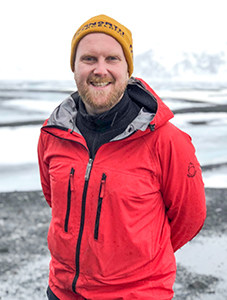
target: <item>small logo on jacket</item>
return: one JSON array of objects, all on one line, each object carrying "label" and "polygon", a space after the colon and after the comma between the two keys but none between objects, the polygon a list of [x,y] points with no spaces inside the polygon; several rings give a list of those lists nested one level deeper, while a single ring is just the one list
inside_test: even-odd
[{"label": "small logo on jacket", "polygon": [[196,171],[197,172],[195,167],[193,163],[191,161],[188,166],[188,171],[187,176],[189,177],[193,177],[196,175]]}]

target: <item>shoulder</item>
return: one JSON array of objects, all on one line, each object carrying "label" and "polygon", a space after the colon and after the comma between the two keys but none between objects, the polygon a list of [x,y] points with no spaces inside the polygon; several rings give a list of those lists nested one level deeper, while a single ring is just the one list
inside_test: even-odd
[{"label": "shoulder", "polygon": [[191,138],[190,135],[185,132],[177,127],[169,121],[162,126],[154,130],[154,132],[153,137],[160,142],[165,142],[163,143],[172,142],[182,142],[184,141],[191,142]]}]

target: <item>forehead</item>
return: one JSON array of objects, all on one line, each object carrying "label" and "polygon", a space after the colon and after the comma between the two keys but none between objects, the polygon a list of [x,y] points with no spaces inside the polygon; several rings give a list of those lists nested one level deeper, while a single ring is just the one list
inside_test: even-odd
[{"label": "forehead", "polygon": [[88,34],[80,40],[80,41],[77,48],[77,54],[81,54],[86,52],[97,53],[97,54],[101,52],[110,53],[114,53],[125,56],[124,55],[123,50],[120,43],[115,39],[111,36],[104,33],[92,33]]}]

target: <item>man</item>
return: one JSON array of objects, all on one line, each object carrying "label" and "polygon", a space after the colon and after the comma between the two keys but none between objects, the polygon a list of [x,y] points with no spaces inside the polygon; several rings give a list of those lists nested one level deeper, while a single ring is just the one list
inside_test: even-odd
[{"label": "man", "polygon": [[76,32],[72,41],[71,64],[78,90],[58,106],[42,127],[38,148],[41,179],[44,195],[52,210],[52,216],[48,236],[48,244],[51,255],[48,298],[65,300],[74,299],[110,300],[117,299],[144,299],[163,300],[172,299],[176,268],[174,252],[194,237],[203,226],[206,212],[204,190],[200,169],[190,137],[169,122],[174,115],[148,85],[142,80],[131,77],[133,70],[132,37],[130,31],[115,20],[105,15],[99,15],[85,22]]}]

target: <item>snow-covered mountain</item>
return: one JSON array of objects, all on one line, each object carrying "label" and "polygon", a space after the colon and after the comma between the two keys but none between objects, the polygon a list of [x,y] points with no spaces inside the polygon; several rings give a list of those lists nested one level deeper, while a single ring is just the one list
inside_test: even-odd
[{"label": "snow-covered mountain", "polygon": [[171,80],[175,79],[196,81],[197,80],[204,81],[208,81],[212,80],[217,81],[227,82],[227,52],[221,51],[217,53],[211,53],[205,52],[198,53],[194,52],[188,53],[184,52],[179,55],[172,56],[168,56],[168,50],[166,54],[160,54],[152,50],[150,50],[145,53],[136,56],[134,61],[135,67],[135,72],[136,76],[140,76],[152,79],[161,80]]}]

